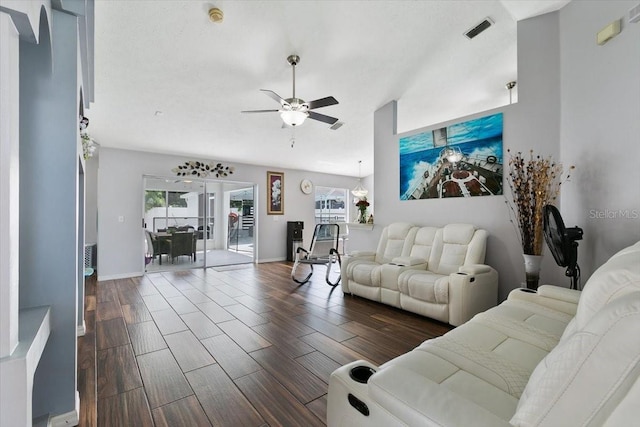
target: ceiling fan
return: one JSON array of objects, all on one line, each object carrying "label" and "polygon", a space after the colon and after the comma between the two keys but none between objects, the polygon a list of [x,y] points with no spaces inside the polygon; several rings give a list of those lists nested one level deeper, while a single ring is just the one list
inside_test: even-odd
[{"label": "ceiling fan", "polygon": [[265,89],[261,89],[265,94],[280,103],[280,109],[242,111],[242,113],[256,113],[279,112],[284,123],[290,126],[295,127],[300,125],[308,118],[326,123],[332,125],[332,129],[338,129],[335,125],[338,120],[337,118],[317,113],[311,110],[338,104],[337,100],[331,96],[307,102],[302,99],[296,97],[295,86],[295,70],[296,66],[300,61],[299,55],[291,55],[286,59],[292,67],[293,73],[293,93],[291,98],[284,99],[273,91]]}]

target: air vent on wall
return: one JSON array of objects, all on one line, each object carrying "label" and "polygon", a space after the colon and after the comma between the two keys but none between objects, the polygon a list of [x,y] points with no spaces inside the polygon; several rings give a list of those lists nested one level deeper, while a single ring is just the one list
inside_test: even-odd
[{"label": "air vent on wall", "polygon": [[488,17],[474,27],[469,30],[464,34],[467,38],[472,39],[490,27],[493,23],[494,22]]},{"label": "air vent on wall", "polygon": [[629,23],[636,23],[640,22],[640,4],[638,4],[629,11]]}]

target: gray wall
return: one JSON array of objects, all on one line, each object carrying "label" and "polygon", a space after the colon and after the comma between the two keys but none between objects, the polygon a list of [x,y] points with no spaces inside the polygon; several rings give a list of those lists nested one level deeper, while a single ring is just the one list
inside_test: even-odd
[{"label": "gray wall", "polygon": [[[539,154],[552,156],[567,165],[575,164],[578,168],[571,182],[563,184],[561,208],[568,226],[582,225],[588,236],[579,248],[579,261],[583,270],[583,284],[595,265],[600,264],[615,251],[630,243],[640,239],[638,220],[588,220],[590,209],[601,208],[638,210],[640,181],[638,171],[639,102],[638,77],[640,73],[638,46],[639,24],[630,24],[610,46],[600,47],[595,46],[595,33],[611,21],[619,17],[632,6],[632,2],[573,2],[561,12],[557,12],[518,22],[518,103],[406,133],[403,136],[500,111],[504,113],[504,149],[527,152],[532,149]],[[452,222],[468,222],[490,231],[486,261],[500,272],[500,299],[505,298],[509,291],[524,282],[522,251],[513,225],[510,221],[504,197],[497,196],[440,200],[399,201],[399,163],[396,106],[393,101],[375,112],[375,156],[376,222],[382,226],[400,220],[422,225],[441,225]],[[569,282],[546,248],[540,282],[568,286]],[[632,155],[613,156],[610,151],[612,147]],[[620,185],[627,176],[629,185]],[[599,163],[604,157],[611,160]]]},{"label": "gray wall", "polygon": [[[639,2],[632,1],[588,2],[572,2],[560,11],[561,87],[561,155],[566,164],[576,164],[574,183],[562,194],[563,214],[570,227],[577,224],[584,228],[584,238],[579,247],[580,266],[585,277],[620,248],[640,240],[640,168],[638,164],[640,157],[640,23],[629,24],[626,18],[629,10]],[[602,46],[595,44],[595,33],[617,18],[623,18],[622,33]]]},{"label": "gray wall", "polygon": [[[52,11],[53,71],[51,56],[47,53],[48,43],[34,44],[21,41],[20,50],[20,309],[47,305],[51,307],[51,333],[34,378],[33,401],[34,418],[44,414],[64,414],[75,410],[76,380],[76,347],[78,267],[78,167],[79,138],[78,119],[80,76],[78,72],[78,50],[77,17],[62,12]],[[41,31],[41,37],[46,35],[48,31]]]},{"label": "gray wall", "polygon": [[[104,279],[142,275],[142,259],[143,243],[141,225],[143,214],[143,175],[174,176],[172,169],[186,160],[198,160],[194,158],[185,158],[160,154],[101,148],[99,157],[98,180],[98,279]],[[357,178],[293,170],[275,169],[285,174],[284,215],[266,215],[266,172],[272,168],[249,165],[226,163],[236,168],[234,174],[227,177],[228,181],[250,182],[258,185],[255,203],[258,242],[257,247],[258,262],[286,259],[286,221],[305,221],[304,237],[305,247],[310,243],[314,224],[314,196],[302,194],[299,186],[302,179],[309,178],[314,185],[352,189],[357,183]],[[125,222],[118,222],[118,216],[124,216]]]}]

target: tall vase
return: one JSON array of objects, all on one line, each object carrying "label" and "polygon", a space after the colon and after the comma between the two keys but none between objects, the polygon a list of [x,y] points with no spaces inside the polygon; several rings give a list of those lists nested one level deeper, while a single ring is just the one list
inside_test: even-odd
[{"label": "tall vase", "polygon": [[358,223],[365,224],[367,221],[366,209],[362,210],[359,210]]},{"label": "tall vase", "polygon": [[526,282],[526,286],[528,289],[537,290],[539,281],[539,277],[541,266],[542,259],[542,255],[537,255],[523,254],[525,268]]}]

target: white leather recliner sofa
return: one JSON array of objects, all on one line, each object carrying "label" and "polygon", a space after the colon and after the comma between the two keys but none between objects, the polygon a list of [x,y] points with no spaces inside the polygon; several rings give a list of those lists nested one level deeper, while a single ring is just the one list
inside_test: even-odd
[{"label": "white leather recliner sofa", "polygon": [[406,223],[394,223],[384,228],[376,252],[356,251],[343,258],[341,270],[342,291],[436,319],[457,326],[467,321],[477,313],[496,305],[498,292],[498,273],[492,268],[484,264],[486,249],[487,232],[468,224],[450,224],[443,227],[419,227]]},{"label": "white leather recliner sofa", "polygon": [[331,373],[328,395],[328,426],[472,426],[476,427],[521,426],[637,426],[640,419],[640,242],[615,254],[591,276],[582,292],[549,285],[541,286],[537,291],[513,290],[507,300],[441,337],[426,341],[415,349],[378,367],[364,361],[355,361]]}]

